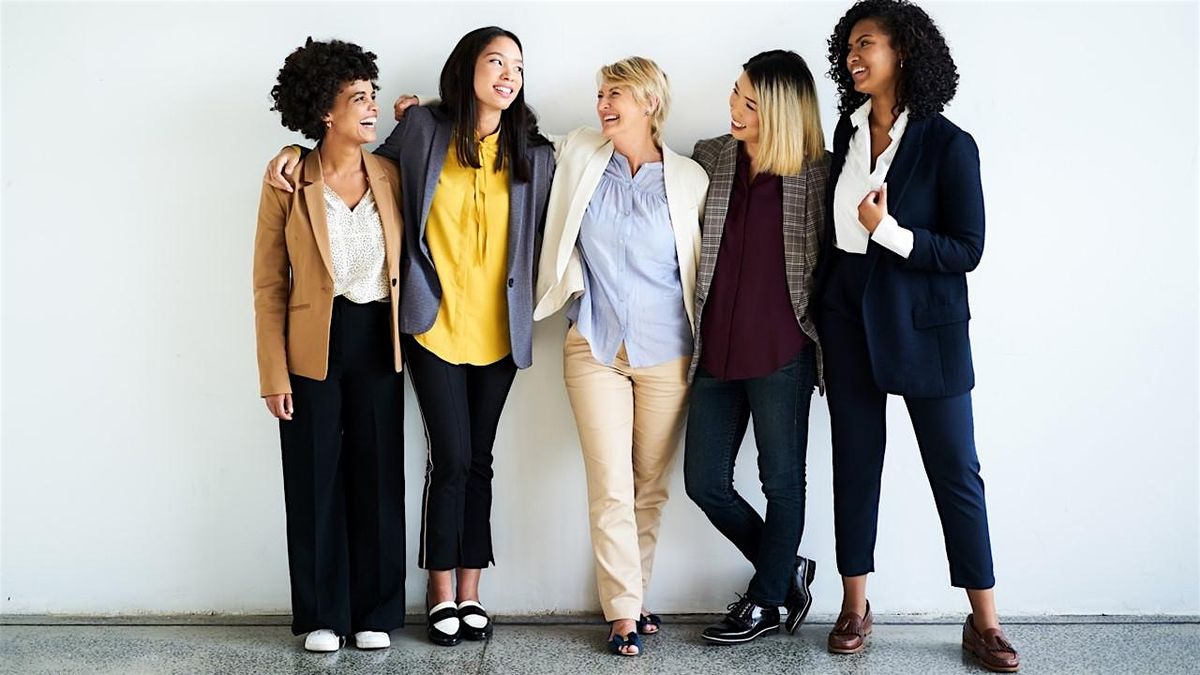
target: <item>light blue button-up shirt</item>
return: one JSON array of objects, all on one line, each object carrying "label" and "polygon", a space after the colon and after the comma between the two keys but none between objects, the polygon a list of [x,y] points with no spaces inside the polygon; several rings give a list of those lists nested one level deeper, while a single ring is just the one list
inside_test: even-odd
[{"label": "light blue button-up shirt", "polygon": [[669,213],[662,162],[642,164],[636,176],[631,176],[628,160],[615,151],[586,209],[576,246],[584,263],[584,294],[569,307],[568,316],[588,343],[595,359],[611,367],[623,342],[631,368],[650,367],[693,354],[693,337],[684,302],[675,239]]}]

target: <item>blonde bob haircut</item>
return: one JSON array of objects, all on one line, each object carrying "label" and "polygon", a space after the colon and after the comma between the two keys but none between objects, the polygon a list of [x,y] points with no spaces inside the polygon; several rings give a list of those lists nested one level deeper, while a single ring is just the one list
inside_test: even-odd
[{"label": "blonde bob haircut", "polygon": [[742,66],[757,94],[759,122],[759,149],[756,159],[757,167],[760,172],[783,176],[800,174],[807,163],[819,160],[826,152],[814,80],[805,60],[794,52],[785,50],[771,50],[755,56]]},{"label": "blonde bob haircut", "polygon": [[661,136],[664,123],[669,111],[670,101],[669,85],[667,76],[655,62],[644,57],[632,56],[601,67],[597,74],[597,84],[601,87],[606,85],[624,87],[632,94],[637,103],[650,109],[651,132],[654,142],[662,146]]}]

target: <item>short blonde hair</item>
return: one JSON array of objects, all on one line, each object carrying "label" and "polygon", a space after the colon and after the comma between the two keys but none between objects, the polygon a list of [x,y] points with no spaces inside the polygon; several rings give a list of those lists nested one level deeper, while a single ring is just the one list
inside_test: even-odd
[{"label": "short blonde hair", "polygon": [[791,51],[775,50],[756,55],[743,67],[757,94],[760,132],[759,150],[756,159],[758,171],[781,176],[800,174],[807,163],[821,159],[825,152],[825,144],[815,86],[812,76],[803,58]]},{"label": "short blonde hair", "polygon": [[662,131],[670,107],[670,95],[668,77],[654,61],[643,57],[631,56],[601,67],[597,75],[598,87],[607,84],[627,87],[639,104],[648,106],[657,103],[650,115],[652,137],[656,144],[662,145],[661,137]]}]

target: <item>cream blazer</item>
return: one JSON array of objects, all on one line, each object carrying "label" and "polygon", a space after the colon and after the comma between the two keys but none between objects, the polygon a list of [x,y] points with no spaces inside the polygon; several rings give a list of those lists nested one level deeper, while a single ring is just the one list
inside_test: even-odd
[{"label": "cream blazer", "polygon": [[[585,211],[614,152],[613,144],[599,132],[591,128],[581,127],[564,136],[550,138],[554,143],[557,163],[550,193],[536,286],[534,320],[541,320],[553,315],[584,290],[582,260],[576,245]],[[693,331],[696,325],[694,310],[695,281],[700,253],[701,235],[700,225],[708,184],[708,176],[699,164],[672,151],[663,145],[664,177],[671,225],[674,231],[685,308]]]}]

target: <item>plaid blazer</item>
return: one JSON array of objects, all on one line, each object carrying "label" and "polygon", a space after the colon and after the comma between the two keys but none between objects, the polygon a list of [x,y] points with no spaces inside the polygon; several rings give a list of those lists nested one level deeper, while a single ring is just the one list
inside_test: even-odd
[{"label": "plaid blazer", "polygon": [[[786,275],[794,313],[800,328],[816,347],[817,383],[822,392],[824,388],[821,344],[816,329],[809,315],[808,308],[814,285],[814,272],[824,233],[826,187],[830,163],[829,152],[818,161],[808,163],[799,175],[783,176],[783,235]],[[689,383],[694,377],[703,347],[701,333],[704,305],[715,270],[735,175],[738,143],[730,134],[696,142],[692,158],[708,172],[710,181],[702,223],[701,255],[697,275],[695,303],[696,328],[694,353],[688,375]]]}]

